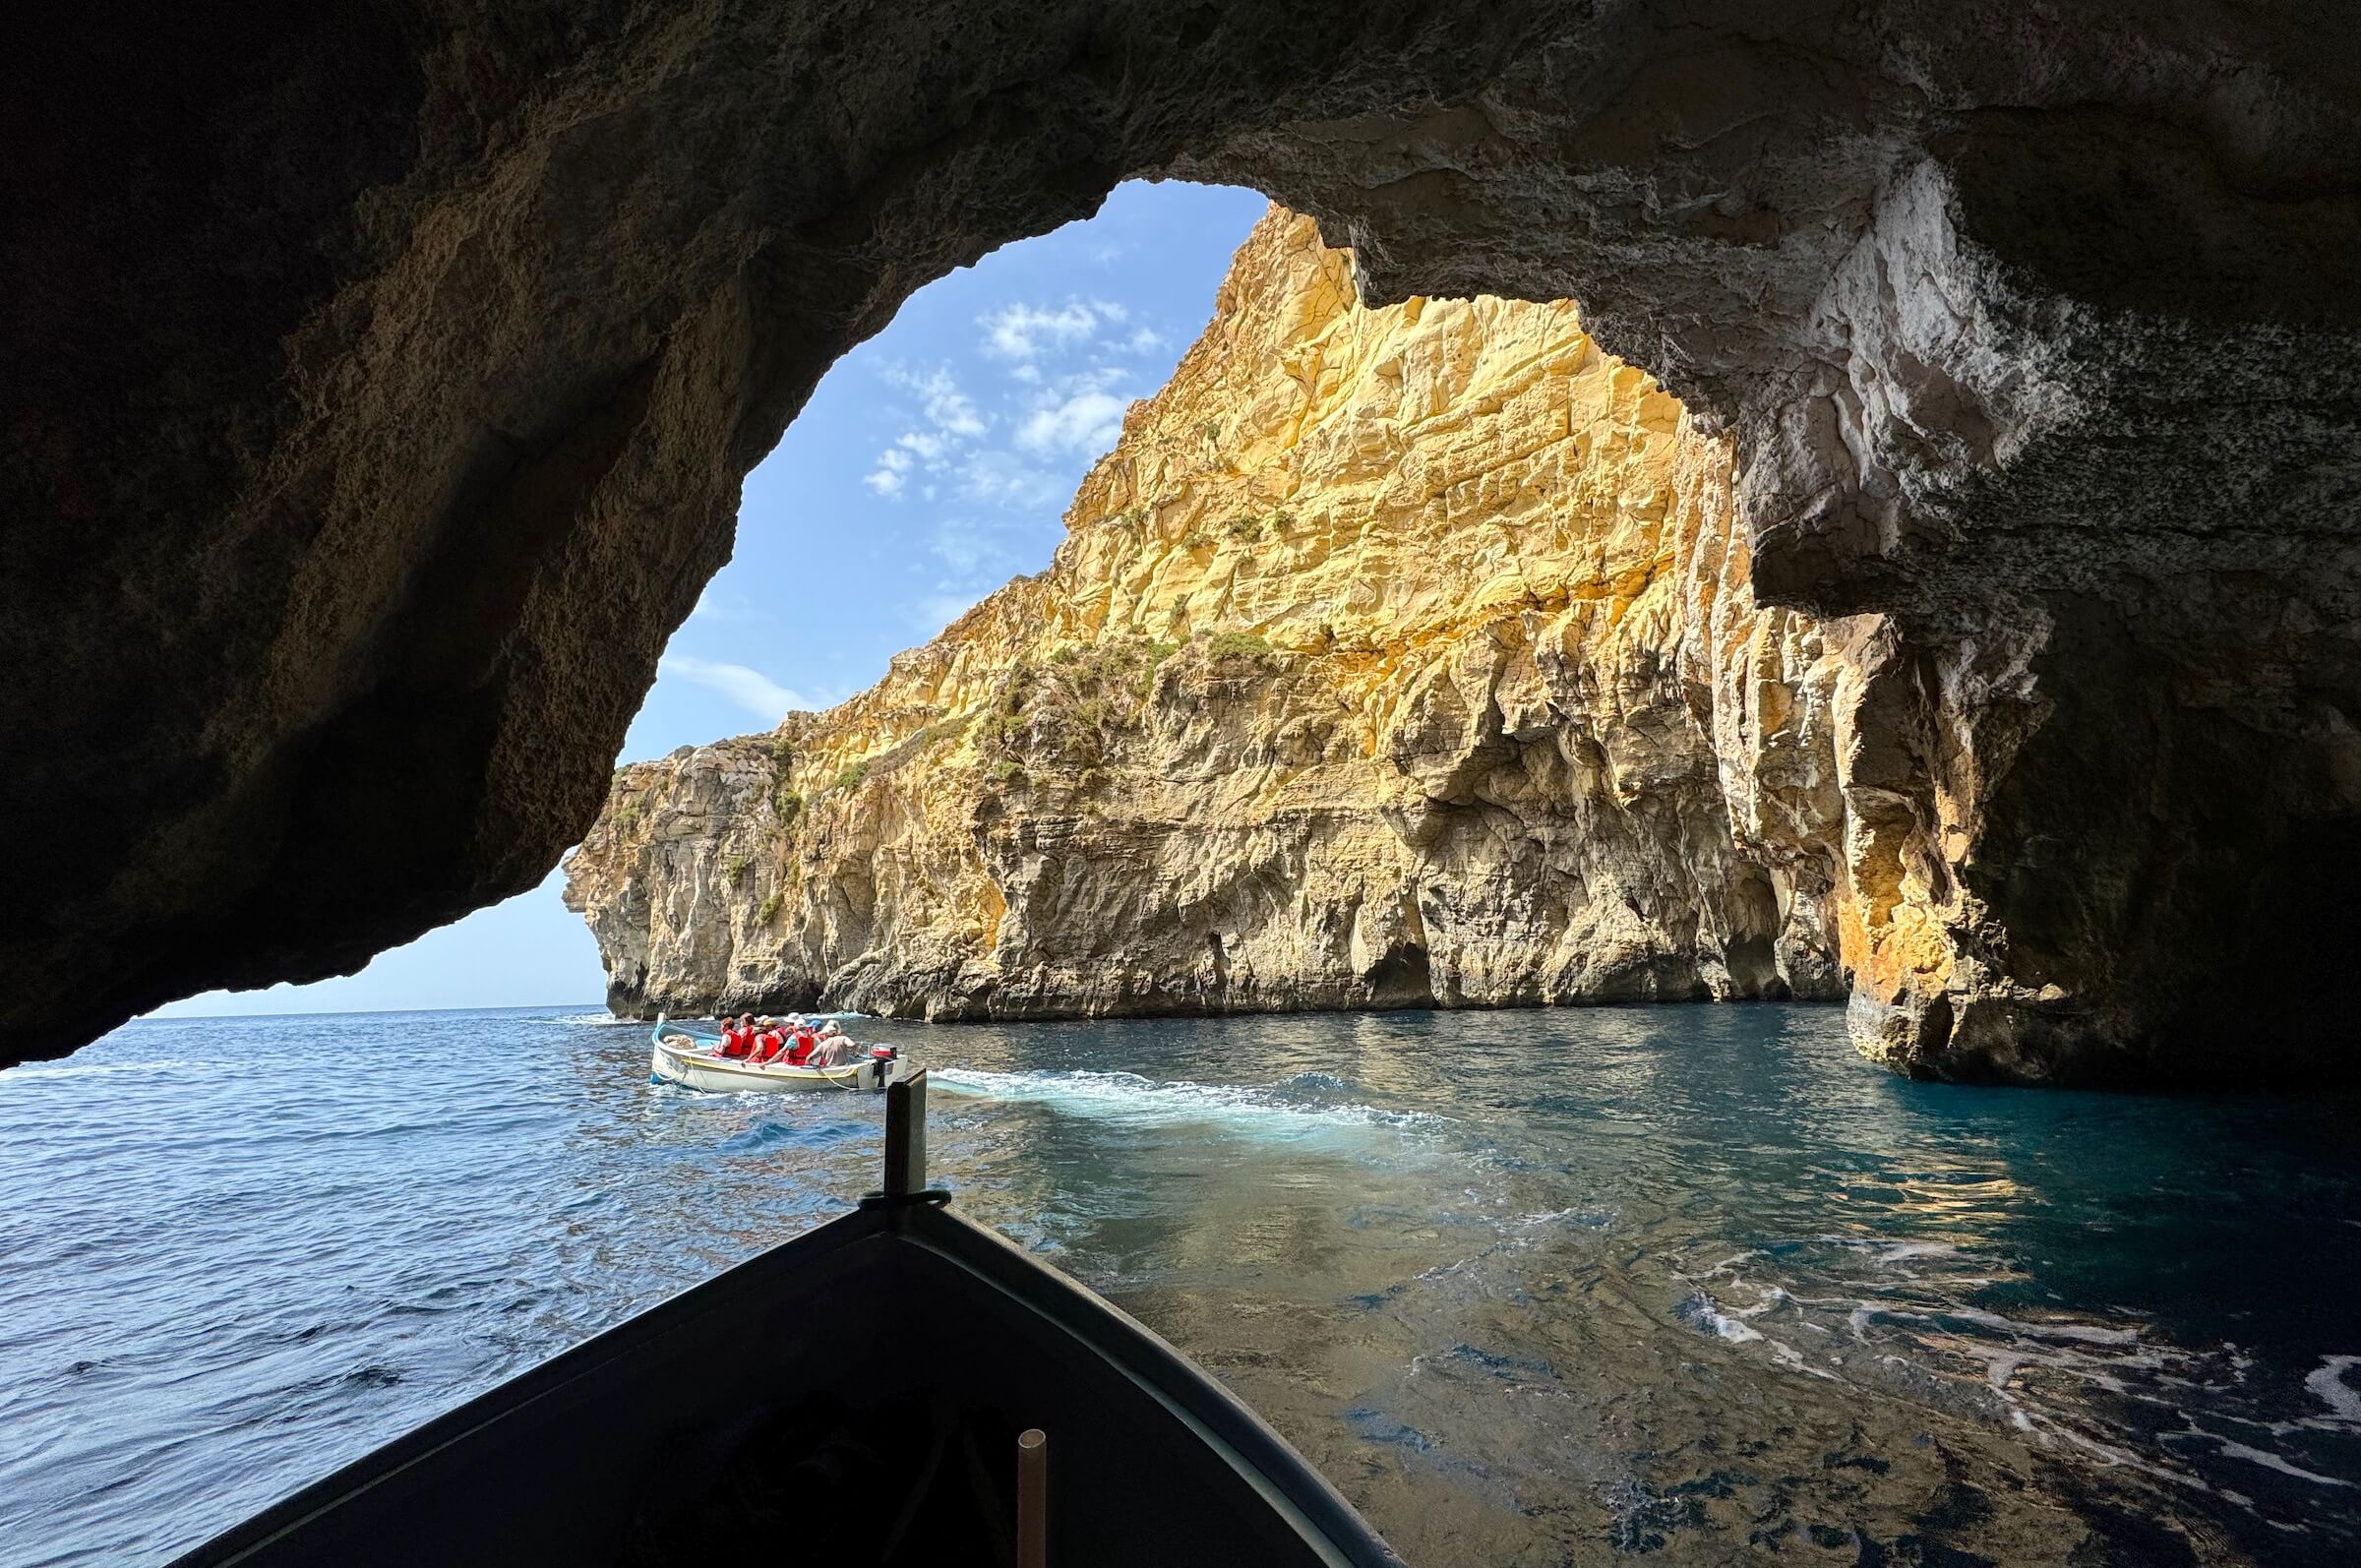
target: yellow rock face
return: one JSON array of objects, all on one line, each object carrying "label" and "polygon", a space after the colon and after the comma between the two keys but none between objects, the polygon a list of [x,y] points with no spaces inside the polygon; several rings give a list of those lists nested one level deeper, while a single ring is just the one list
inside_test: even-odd
[{"label": "yellow rock face", "polygon": [[619,1011],[826,1004],[930,1017],[1844,995],[1848,970],[1921,974],[1947,952],[1910,869],[1905,816],[1856,818],[1840,773],[1880,627],[1755,608],[1730,505],[1730,453],[1645,374],[1597,350],[1570,304],[1428,300],[1365,310],[1308,221],[1274,210],[1240,251],[1208,330],[1080,487],[1051,570],[1010,583],[836,710],[623,770],[602,819],[570,862],[568,898],[598,935]]}]

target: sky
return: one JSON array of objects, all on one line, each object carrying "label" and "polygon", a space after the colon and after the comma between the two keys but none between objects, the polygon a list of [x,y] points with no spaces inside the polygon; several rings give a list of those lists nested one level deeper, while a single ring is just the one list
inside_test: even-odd
[{"label": "sky", "polygon": [[[1095,217],[1003,249],[919,291],[884,331],[834,365],[774,451],[745,481],[735,554],[671,640],[620,759],[646,760],[683,746],[768,729],[793,708],[825,708],[876,682],[894,653],[923,642],[1010,577],[1044,569],[1062,533],[1062,511],[1088,467],[1114,444],[1125,406],[1159,389],[1206,322],[1232,254],[1266,207],[1261,195],[1234,188],[1136,183],[1119,187]],[[585,925],[561,906],[557,873],[537,888],[381,955],[356,976],[247,993],[214,993],[167,1005],[152,1017],[601,1002],[605,980]]]}]

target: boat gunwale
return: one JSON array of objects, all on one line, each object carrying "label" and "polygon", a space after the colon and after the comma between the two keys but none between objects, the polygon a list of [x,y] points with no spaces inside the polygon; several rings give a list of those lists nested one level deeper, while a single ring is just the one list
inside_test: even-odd
[{"label": "boat gunwale", "polygon": [[1301,1537],[1341,1568],[1406,1568],[1403,1562],[1333,1484],[1246,1403],[1155,1331],[1095,1292],[992,1229],[937,1204],[918,1202],[889,1208],[903,1236],[978,1277],[1095,1355],[1179,1418],[1206,1446],[1226,1453],[1234,1470],[1273,1507],[1296,1523]]}]

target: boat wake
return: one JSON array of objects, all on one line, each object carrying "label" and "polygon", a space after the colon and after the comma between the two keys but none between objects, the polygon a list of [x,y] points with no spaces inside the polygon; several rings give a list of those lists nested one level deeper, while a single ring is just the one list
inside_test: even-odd
[{"label": "boat wake", "polygon": [[1267,1086],[1218,1085],[1183,1080],[1160,1081],[1127,1072],[1084,1070],[1005,1072],[959,1068],[934,1068],[929,1081],[954,1093],[1008,1102],[1046,1105],[1070,1115],[1138,1125],[1215,1124],[1268,1136],[1302,1135],[1350,1128],[1422,1129],[1442,1126],[1442,1118],[1429,1114],[1396,1111],[1335,1099],[1336,1079],[1324,1074],[1304,1074]]}]

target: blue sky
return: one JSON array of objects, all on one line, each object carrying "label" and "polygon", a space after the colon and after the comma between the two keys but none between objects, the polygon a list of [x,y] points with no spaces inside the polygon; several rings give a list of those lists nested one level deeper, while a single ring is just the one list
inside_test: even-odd
[{"label": "blue sky", "polygon": [[[834,366],[791,429],[745,485],[735,555],[673,638],[622,753],[627,761],[771,726],[791,708],[829,706],[879,679],[892,653],[924,641],[1009,577],[1046,567],[1061,533],[1061,512],[1088,466],[1113,445],[1126,404],[1159,389],[1207,319],[1228,260],[1266,206],[1261,195],[1232,188],[1134,183],[1117,189],[1096,217],[1004,249],[920,291],[882,332]],[[306,986],[199,996],[160,1009],[159,1016],[584,1003],[603,998],[603,976],[587,929],[561,906],[556,874],[540,887],[380,956],[358,975]]]}]

